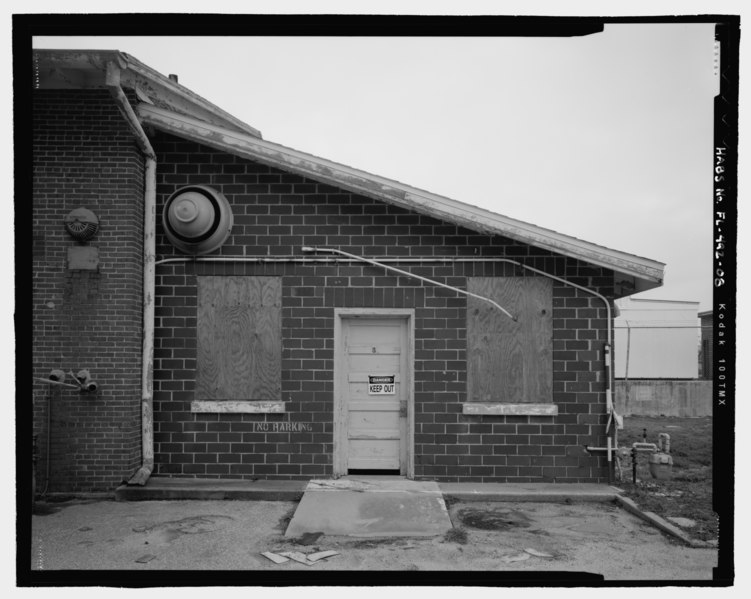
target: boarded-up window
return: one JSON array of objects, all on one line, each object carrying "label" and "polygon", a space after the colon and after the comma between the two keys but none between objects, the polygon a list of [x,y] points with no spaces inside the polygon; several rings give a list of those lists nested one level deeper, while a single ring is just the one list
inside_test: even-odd
[{"label": "boarded-up window", "polygon": [[474,298],[469,298],[467,320],[468,402],[549,403],[552,399],[552,281],[539,277],[477,277],[468,279],[468,292],[492,299],[517,317],[517,323],[488,303]]},{"label": "boarded-up window", "polygon": [[276,277],[205,276],[198,278],[198,336],[197,399],[226,400],[281,400],[281,279]]}]

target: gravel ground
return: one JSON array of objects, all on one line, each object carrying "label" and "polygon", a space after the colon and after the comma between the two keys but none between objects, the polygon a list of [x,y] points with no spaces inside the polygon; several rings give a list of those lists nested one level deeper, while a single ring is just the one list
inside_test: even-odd
[{"label": "gravel ground", "polygon": [[[163,501],[153,502],[76,501],[51,505],[47,514],[32,516],[31,569],[37,572],[68,570],[129,570],[149,572],[153,576],[162,571],[235,571],[263,573],[256,585],[278,573],[289,585],[299,573],[335,570],[366,571],[424,571],[455,572],[456,584],[461,584],[461,571],[527,572],[533,581],[535,572],[589,572],[603,575],[606,580],[710,580],[717,561],[717,550],[686,547],[613,504],[591,503],[566,504],[550,503],[457,503],[449,507],[454,529],[442,537],[371,539],[323,536],[311,540],[285,539],[283,534],[297,504],[290,502],[233,501]],[[260,554],[295,551],[307,554],[328,550],[339,552],[310,566],[293,560],[278,565]]]}]

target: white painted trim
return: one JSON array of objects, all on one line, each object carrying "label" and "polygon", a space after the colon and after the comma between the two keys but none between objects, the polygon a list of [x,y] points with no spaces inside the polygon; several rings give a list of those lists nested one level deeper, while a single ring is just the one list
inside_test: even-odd
[{"label": "white painted trim", "polygon": [[556,404],[536,404],[532,403],[524,404],[492,403],[485,403],[470,402],[462,404],[462,413],[466,415],[523,415],[546,416],[556,416],[558,413],[558,408]]},{"label": "white painted trim", "polygon": [[342,339],[343,319],[355,319],[360,318],[407,319],[407,382],[407,427],[406,450],[407,456],[406,475],[407,479],[414,479],[414,388],[415,324],[415,309],[393,308],[335,308],[334,329],[334,390],[332,475],[336,478],[347,475],[346,453],[343,449],[346,445],[346,404],[343,398],[343,390],[347,388],[347,383],[344,379],[345,369],[338,366],[345,363]]},{"label": "white painted trim", "polygon": [[285,405],[283,401],[259,401],[227,400],[223,401],[201,400],[191,401],[191,412],[196,413],[286,413]]},{"label": "white painted trim", "polygon": [[166,132],[239,156],[307,177],[369,197],[466,227],[485,234],[501,235],[557,253],[633,276],[644,283],[644,290],[662,285],[665,264],[656,261],[608,248],[435,194],[277,144],[153,106],[141,104],[137,110],[144,123]]}]

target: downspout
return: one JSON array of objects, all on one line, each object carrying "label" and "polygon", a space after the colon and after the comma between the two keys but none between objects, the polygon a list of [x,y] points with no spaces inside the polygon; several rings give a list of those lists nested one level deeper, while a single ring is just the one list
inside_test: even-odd
[{"label": "downspout", "polygon": [[145,158],[145,167],[143,264],[143,333],[142,366],[141,419],[142,445],[142,465],[135,475],[128,480],[128,484],[145,485],[153,470],[154,464],[153,437],[153,365],[155,297],[155,265],[156,245],[155,241],[156,223],[156,155],[142,126],[120,84],[121,66],[109,62],[107,66],[106,84],[114,100],[129,126]]},{"label": "downspout", "polygon": [[624,381],[625,391],[626,405],[629,405],[630,396],[629,379],[629,366],[630,358],[631,336],[631,329],[630,324],[628,320],[624,320],[627,330],[627,334],[626,355],[625,364]]}]

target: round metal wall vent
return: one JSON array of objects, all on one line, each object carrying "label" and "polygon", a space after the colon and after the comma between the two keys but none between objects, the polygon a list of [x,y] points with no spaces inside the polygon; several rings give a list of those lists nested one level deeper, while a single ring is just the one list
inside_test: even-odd
[{"label": "round metal wall vent", "polygon": [[65,217],[64,222],[66,230],[72,237],[78,241],[87,241],[93,238],[99,230],[99,220],[93,212],[85,208],[77,208],[72,211]]},{"label": "round metal wall vent", "polygon": [[206,254],[218,249],[228,238],[233,225],[233,216],[229,203],[223,194],[212,188],[205,186],[188,186],[178,190],[169,197],[163,210],[163,225],[167,236],[171,243],[182,252],[195,255]]}]

